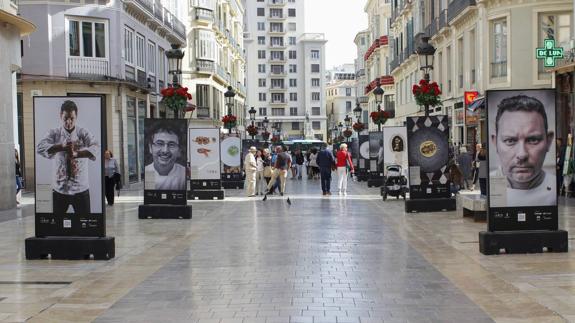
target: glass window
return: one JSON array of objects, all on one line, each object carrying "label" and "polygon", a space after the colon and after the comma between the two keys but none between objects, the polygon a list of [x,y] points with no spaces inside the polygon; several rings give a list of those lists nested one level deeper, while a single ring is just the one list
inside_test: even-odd
[{"label": "glass window", "polygon": [[290,116],[297,116],[297,109],[298,111],[297,107],[290,107]]},{"label": "glass window", "polygon": [[289,8],[288,11],[288,16],[291,17],[296,17],[296,9],[294,8]]},{"label": "glass window", "polygon": [[289,59],[297,59],[297,51],[294,50],[290,50],[289,53]]},{"label": "glass window", "polygon": [[93,57],[92,44],[92,23],[90,22],[82,22],[82,32],[83,52],[83,56],[88,57]]},{"label": "glass window", "polygon": [[352,89],[350,88],[346,88],[346,96],[351,96],[352,94]]},{"label": "glass window", "polygon": [[291,87],[296,87],[297,85],[297,79],[289,79],[290,88]]},{"label": "glass window", "polygon": [[507,76],[507,30],[506,19],[500,19],[492,22],[492,45],[491,70],[491,78],[503,77]]},{"label": "glass window", "polygon": [[282,108],[272,108],[272,116],[283,116],[285,115],[284,111],[286,111]]},{"label": "glass window", "polygon": [[261,73],[265,73],[266,69],[265,67],[267,66],[264,64],[258,64],[258,72]]},{"label": "glass window", "polygon": [[297,93],[290,93],[290,101],[297,101]]},{"label": "glass window", "polygon": [[291,31],[296,31],[296,23],[288,23],[288,30]]},{"label": "glass window", "polygon": [[258,44],[261,45],[265,45],[265,36],[258,36]]},{"label": "glass window", "polygon": [[318,64],[312,64],[311,67],[311,72],[315,73],[319,73],[320,71],[320,65]]},{"label": "glass window", "polygon": [[155,57],[156,51],[155,44],[152,42],[148,42],[148,69],[150,74],[155,74],[156,70],[156,55]]},{"label": "glass window", "polygon": [[318,92],[312,92],[312,100],[315,101],[319,101],[320,99],[320,93]]},{"label": "glass window", "polygon": [[267,94],[265,93],[259,93],[259,101],[264,102],[267,100]]},{"label": "glass window", "polygon": [[69,55],[72,56],[80,56],[80,47],[79,22],[77,21],[69,21],[69,48],[70,46]]},{"label": "glass window", "polygon": [[346,101],[346,113],[351,113],[352,111],[352,102],[350,101]]},{"label": "glass window", "polygon": [[258,86],[261,87],[266,87],[266,79],[264,78],[260,78],[258,81]]},{"label": "glass window", "polygon": [[257,8],[257,16],[265,16],[265,8]]},{"label": "glass window", "polygon": [[319,116],[321,111],[320,107],[312,107],[312,115],[317,116]]},{"label": "glass window", "polygon": [[266,51],[264,50],[258,50],[258,58],[261,59],[265,59],[266,57]]},{"label": "glass window", "polygon": [[137,140],[137,127],[136,104],[136,97],[127,97],[127,103],[126,107],[127,113],[127,141],[128,169],[128,176],[130,182],[138,182],[138,168],[137,161],[138,157]]},{"label": "glass window", "polygon": [[317,87],[321,86],[320,85],[320,79],[318,78],[312,78],[311,82],[312,84],[312,86]]},{"label": "glass window", "polygon": [[[538,43],[538,47],[542,47],[545,39],[555,39],[555,47],[562,47],[566,50],[571,48],[570,42],[571,38],[571,12],[562,12],[560,13],[543,13],[539,15],[539,23],[540,29]],[[551,77],[551,73],[547,72],[544,66],[544,60],[538,60],[538,70],[540,79],[548,79]]]},{"label": "glass window", "polygon": [[295,64],[290,64],[289,67],[289,72],[292,73],[297,73],[297,65]]},{"label": "glass window", "polygon": [[264,108],[259,108],[259,115],[262,116],[266,116],[267,114],[267,108],[263,107]]},{"label": "glass window", "polygon": [[142,35],[138,34],[136,36],[136,62],[138,68],[143,69],[145,68],[145,39]]},{"label": "glass window", "polygon": [[312,121],[312,126],[313,130],[321,130],[321,125],[320,121]]},{"label": "glass window", "polygon": [[146,117],[146,101],[138,100],[138,156],[138,160],[140,175],[142,179],[144,175],[144,121]]},{"label": "glass window", "polygon": [[165,55],[165,51],[163,48],[159,47],[158,48],[158,79],[162,81],[164,80],[165,74],[165,59],[166,59]]},{"label": "glass window", "polygon": [[258,22],[257,25],[258,29],[257,27],[258,31],[265,31],[265,23],[263,22]]},{"label": "glass window", "polygon": [[320,57],[320,51],[318,50],[311,50],[311,58],[314,59],[319,59]]},{"label": "glass window", "polygon": [[298,122],[292,122],[292,130],[300,130],[300,123]]},{"label": "glass window", "polygon": [[101,58],[106,57],[106,39],[105,24],[101,23],[96,23],[94,24],[95,30],[95,45],[96,57],[100,57]]},{"label": "glass window", "polygon": [[134,50],[133,46],[134,38],[134,31],[128,28],[124,28],[124,45],[125,57],[125,61],[132,64],[134,63]]},{"label": "glass window", "polygon": [[289,37],[289,44],[292,45],[296,45],[296,37]]}]

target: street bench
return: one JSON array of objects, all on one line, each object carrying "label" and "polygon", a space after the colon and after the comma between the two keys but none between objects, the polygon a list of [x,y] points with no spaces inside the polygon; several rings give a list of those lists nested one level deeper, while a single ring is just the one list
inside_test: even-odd
[{"label": "street bench", "polygon": [[473,217],[475,222],[482,222],[486,221],[487,208],[487,204],[486,197],[479,194],[459,194],[458,196],[460,203],[462,209],[463,217]]}]

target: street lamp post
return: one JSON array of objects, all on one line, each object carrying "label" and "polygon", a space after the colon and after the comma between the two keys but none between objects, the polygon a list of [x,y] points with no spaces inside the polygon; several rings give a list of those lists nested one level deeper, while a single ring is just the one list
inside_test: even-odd
[{"label": "street lamp post", "polygon": [[[182,72],[181,68],[182,62],[185,52],[181,49],[179,44],[171,44],[171,49],[166,51],[165,54],[168,61],[168,73],[172,75],[172,82],[171,87],[176,88],[176,89],[181,87],[180,80]],[[177,110],[175,112],[179,119],[181,111]]]},{"label": "street lamp post", "polygon": [[343,127],[344,127],[342,122],[339,122],[338,126],[337,124],[338,132],[338,137],[341,137],[339,136],[343,137]]},{"label": "street lamp post", "polygon": [[[268,130],[269,120],[266,115],[263,120],[262,122],[264,129],[264,133],[268,133],[269,135]],[[267,136],[263,138],[266,145],[267,147],[267,141],[268,137]]]},{"label": "street lamp post", "polygon": [[[428,83],[430,80],[430,71],[433,70],[434,59],[434,55],[437,49],[430,44],[429,43],[430,37],[422,37],[422,42],[416,50],[417,55],[419,60],[420,70],[422,70],[424,74],[424,78]],[[429,107],[426,103],[424,106],[425,110],[425,116],[429,116]]]},{"label": "street lamp post", "polygon": [[[254,126],[256,111],[254,107],[252,106],[250,110],[248,110],[249,115],[250,115],[251,124],[252,128]],[[254,140],[255,135],[252,135],[252,140]]]},{"label": "street lamp post", "polygon": [[[375,97],[375,101],[377,105],[377,109],[378,113],[381,112],[381,104],[383,100],[384,91],[381,87],[379,77],[377,81],[377,86],[374,90],[373,93]],[[378,123],[378,131],[381,131],[381,123]]]},{"label": "street lamp post", "polygon": [[[344,119],[346,130],[346,131],[350,131],[351,124],[352,122],[352,118],[347,115],[346,116]],[[349,137],[346,137],[346,142],[349,142]]]},{"label": "street lamp post", "polygon": [[356,118],[358,123],[360,123],[360,119],[362,114],[362,109],[360,105],[359,100],[356,101],[356,106],[353,110],[354,115]]},{"label": "street lamp post", "polygon": [[[227,116],[230,117],[232,116],[232,110],[234,106],[234,98],[236,94],[231,86],[227,86],[227,90],[224,94],[225,99],[227,108]],[[232,132],[233,127],[233,123],[232,122],[228,122],[227,124],[229,132],[230,135]]]}]

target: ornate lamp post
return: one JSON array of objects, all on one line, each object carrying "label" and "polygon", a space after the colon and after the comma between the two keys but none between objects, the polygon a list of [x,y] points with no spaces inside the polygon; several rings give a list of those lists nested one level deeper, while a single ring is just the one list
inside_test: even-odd
[{"label": "ornate lamp post", "polygon": [[356,106],[353,110],[354,115],[356,118],[358,123],[362,122],[360,120],[362,113],[363,112],[359,102],[359,100],[356,101]]},{"label": "ornate lamp post", "polygon": [[[384,90],[381,88],[379,78],[377,81],[377,86],[373,91],[373,93],[375,97],[375,101],[377,105],[377,112],[380,113],[381,111],[381,104],[383,100]],[[378,127],[378,131],[381,131],[381,123],[377,123]]]},{"label": "ornate lamp post", "polygon": [[181,49],[179,44],[171,44],[171,49],[166,51],[165,54],[168,60],[168,73],[172,75],[172,87],[179,87],[180,85],[179,79],[180,79],[182,72],[181,68],[182,60],[185,54]]},{"label": "ornate lamp post", "polygon": [[[256,129],[255,128],[255,124],[254,126],[256,112],[257,112],[254,107],[251,107],[250,111],[249,109],[248,112],[250,117],[251,125],[252,129],[258,130]],[[252,140],[254,140],[255,136],[257,132],[257,131],[251,133]]]},{"label": "ornate lamp post", "polygon": [[179,44],[171,44],[172,49],[166,51],[165,54],[168,60],[168,73],[172,75],[172,83],[165,88],[161,90],[162,97],[162,102],[175,113],[177,118],[181,117],[181,111],[184,110],[187,112],[193,112],[194,108],[193,106],[188,106],[187,101],[191,99],[191,95],[186,90],[182,92],[180,81],[182,70],[181,71],[182,60],[185,54],[181,49]]},{"label": "ornate lamp post", "polygon": [[[345,129],[346,134],[343,136],[346,138],[346,142],[349,142],[349,138],[351,137],[352,132],[350,128],[352,123],[352,118],[347,115],[346,116],[344,119],[345,125],[346,131]],[[349,137],[348,135],[349,133]]]},{"label": "ornate lamp post", "polygon": [[337,124],[338,134],[338,138],[343,137],[343,127],[344,127],[342,122],[339,122],[338,126]]},{"label": "ornate lamp post", "polygon": [[236,94],[231,86],[227,86],[227,90],[224,94],[225,99],[225,103],[227,107],[227,115],[224,119],[224,127],[227,127],[229,131],[229,134],[231,134],[232,130],[235,126],[234,117],[232,113],[232,110],[234,106],[235,102],[234,103],[234,98]]},{"label": "ornate lamp post", "polygon": [[263,137],[265,143],[267,144],[267,141],[269,137],[268,127],[269,123],[269,118],[268,120],[267,115],[262,122],[264,128]]},{"label": "ornate lamp post", "polygon": [[[416,50],[417,55],[419,60],[420,70],[422,70],[424,74],[424,80],[428,82],[430,81],[430,71],[433,70],[434,56],[436,50],[429,42],[430,37],[422,37],[422,42]],[[425,104],[424,106],[425,110],[425,116],[429,116],[429,105]]]}]

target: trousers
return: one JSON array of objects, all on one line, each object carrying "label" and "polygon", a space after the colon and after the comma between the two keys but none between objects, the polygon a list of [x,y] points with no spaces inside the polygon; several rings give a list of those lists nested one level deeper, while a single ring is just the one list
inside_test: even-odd
[{"label": "trousers", "polygon": [[246,179],[245,177],[246,183],[246,187],[247,195],[250,196],[255,195],[256,187],[256,171],[246,171]]},{"label": "trousers", "polygon": [[114,204],[114,195],[115,181],[113,177],[111,177],[105,176],[105,194],[107,202],[110,206]]},{"label": "trousers", "polygon": [[340,192],[345,192],[347,189],[347,167],[343,166],[344,167],[337,167],[338,179],[338,188]]},{"label": "trousers", "polygon": [[331,168],[323,167],[320,168],[321,184],[322,190],[325,194],[326,193],[330,192],[331,180]]},{"label": "trousers", "polygon": [[272,174],[272,177],[267,187],[268,191],[269,191],[274,184],[277,178],[279,177],[280,183],[280,193],[284,193],[285,191],[285,185],[287,177],[287,170],[279,169],[275,169]]},{"label": "trousers", "polygon": [[53,191],[53,214],[65,214],[67,210],[70,205],[72,206],[75,214],[87,215],[91,213],[90,208],[90,197],[89,190],[71,195],[62,194],[55,191]]}]

